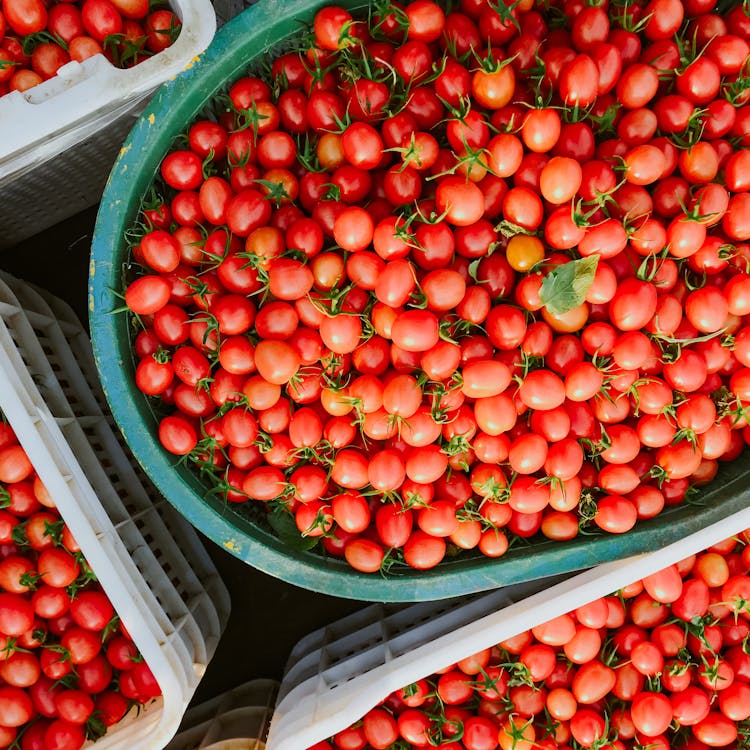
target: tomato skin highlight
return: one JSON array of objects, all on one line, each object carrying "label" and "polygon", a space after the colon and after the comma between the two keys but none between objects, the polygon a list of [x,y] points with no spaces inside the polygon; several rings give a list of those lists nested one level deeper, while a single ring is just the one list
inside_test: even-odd
[{"label": "tomato skin highlight", "polygon": [[23,36],[41,31],[46,27],[48,16],[47,10],[44,4],[38,0],[3,0],[2,9],[5,21],[12,31],[19,35]]},{"label": "tomato skin highlight", "polygon": [[384,555],[384,550],[376,543],[370,540],[362,539],[354,539],[345,546],[344,553],[347,562],[356,570],[367,573],[372,573],[380,570]]},{"label": "tomato skin highlight", "polygon": [[422,531],[413,531],[403,548],[405,558],[408,564],[412,567],[419,570],[425,570],[435,567],[444,557],[446,550],[446,544],[441,538],[432,536]]},{"label": "tomato skin highlight", "polygon": [[512,380],[510,370],[501,362],[491,361],[479,361],[471,363],[462,369],[463,380],[462,391],[465,395],[477,398],[487,398],[504,392]]},{"label": "tomato skin highlight", "polygon": [[447,221],[456,226],[468,226],[480,220],[484,211],[484,203],[481,191],[474,183],[467,182],[457,177],[441,181],[436,191],[436,207],[440,213],[444,213]]},{"label": "tomato skin highlight", "polygon": [[614,324],[622,331],[633,331],[643,328],[653,317],[656,311],[657,295],[653,286],[645,282],[632,278],[624,281],[619,284],[614,297],[609,304],[609,313]]},{"label": "tomato skin highlight", "polygon": [[439,339],[439,325],[437,317],[432,313],[426,310],[410,310],[400,314],[394,321],[391,334],[393,343],[408,352],[425,352],[437,344]]}]

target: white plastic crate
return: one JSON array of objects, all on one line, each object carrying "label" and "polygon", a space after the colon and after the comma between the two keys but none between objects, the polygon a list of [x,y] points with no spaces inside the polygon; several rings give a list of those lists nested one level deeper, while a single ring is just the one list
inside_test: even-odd
[{"label": "white plastic crate", "polygon": [[[228,618],[230,609],[229,594],[204,546],[193,527],[168,503],[153,485],[137,462],[130,459],[129,448],[111,416],[98,376],[89,337],[73,310],[64,302],[45,291],[0,271],[0,278],[8,284],[31,321],[43,350],[49,354],[46,360],[56,373],[56,379],[75,415],[94,415],[95,430],[83,428],[100,462],[108,466],[114,461],[125,471],[125,479],[121,479],[120,472],[108,472],[109,480],[120,494],[120,501],[129,515],[140,525],[143,514],[158,514],[164,523],[149,525],[150,533],[170,534],[177,543],[177,553],[185,557],[187,565],[182,565],[184,588],[190,580],[194,592],[211,590],[211,600],[224,624]],[[119,449],[112,444],[112,436],[119,442]],[[111,428],[102,426],[102,417]],[[216,644],[210,644],[212,653]]]},{"label": "white plastic crate", "polygon": [[265,679],[256,679],[243,684],[217,697],[190,709],[185,716],[177,734],[165,750],[265,750],[264,742],[279,685],[276,681]]},{"label": "white plastic crate", "polygon": [[115,158],[128,132],[158,86],[197,62],[215,34],[216,20],[211,0],[169,0],[170,7],[182,21],[181,33],[170,47],[129,69],[117,69],[101,54],[79,63],[74,61],[62,67],[56,76],[24,92],[12,92],[0,98],[0,191],[2,195],[0,248],[10,246],[98,202]]},{"label": "white plastic crate", "polygon": [[567,579],[550,579],[505,588],[474,599],[411,606],[392,613],[377,604],[306,637],[294,650],[282,683],[267,742],[267,750],[302,750],[348,727],[390,694],[461,659],[616,590],[679,561],[745,529],[750,527],[750,507],[656,552],[601,565]]},{"label": "white plastic crate", "polygon": [[174,734],[223,632],[229,613],[229,598],[225,587],[194,531],[151,489],[149,493],[102,410],[103,394],[89,384],[95,370],[86,334],[67,305],[50,297],[44,298],[31,286],[3,274],[0,283],[0,408],[9,421],[114,606],[159,682],[164,696],[139,713],[133,712],[95,744],[98,749],[155,750],[164,746]]}]

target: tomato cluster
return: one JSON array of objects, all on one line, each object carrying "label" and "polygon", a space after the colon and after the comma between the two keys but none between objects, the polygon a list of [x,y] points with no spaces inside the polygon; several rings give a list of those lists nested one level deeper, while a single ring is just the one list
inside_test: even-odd
[{"label": "tomato cluster", "polygon": [[517,536],[570,540],[582,529],[623,534],[715,477],[720,461],[736,459],[750,435],[745,408],[750,399],[750,149],[748,62],[750,21],[741,7],[719,16],[712,0],[611,3],[463,0],[447,13],[432,0],[379,3],[366,23],[339,6],[321,9],[301,50],[273,58],[269,80],[249,75],[234,81],[163,159],[153,190],[129,236],[133,258],[124,302],[136,316],[136,387],[162,404],[158,438],[169,453],[187,457],[229,502],[267,508],[269,521],[288,541],[323,548],[363,572],[377,572],[396,562],[423,570],[464,549],[499,558]]},{"label": "tomato cluster", "polygon": [[440,672],[391,694],[358,722],[308,750],[375,750],[438,747],[444,750],[629,750],[633,748],[701,750],[720,747],[745,748],[750,732],[750,549],[747,530],[739,541],[734,537],[624,588],[612,596],[598,599],[446,667]]},{"label": "tomato cluster", "polygon": [[21,750],[79,750],[87,739],[96,739],[124,717],[133,705],[144,704],[161,695],[159,686],[98,583],[76,543],[10,427],[0,421],[0,747]]},{"label": "tomato cluster", "polygon": [[179,35],[180,19],[168,8],[152,7],[148,0],[2,0],[0,8],[0,96],[12,91],[24,91],[55,76],[60,67],[71,61],[81,62],[98,54],[104,54],[111,63],[120,68],[130,67],[170,46]]}]

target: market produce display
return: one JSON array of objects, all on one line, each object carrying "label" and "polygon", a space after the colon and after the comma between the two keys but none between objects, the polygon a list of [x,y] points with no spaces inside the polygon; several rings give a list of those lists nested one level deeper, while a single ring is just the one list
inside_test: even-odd
[{"label": "market produce display", "polygon": [[520,750],[566,748],[621,750],[636,748],[703,750],[720,747],[746,748],[750,726],[750,574],[750,535],[745,531],[603,598],[599,598],[450,665],[395,692],[347,728],[308,750],[375,750],[438,747],[447,750]]},{"label": "market produce display", "polygon": [[161,690],[92,571],[21,446],[7,423],[0,421],[0,747],[22,750],[78,750],[88,739],[95,740],[125,716],[132,707],[145,704],[161,695]]},{"label": "market produce display", "polygon": [[750,20],[741,6],[719,16],[712,2],[653,1],[646,5],[502,4],[465,0],[449,12],[429,0],[409,4],[379,3],[362,19],[337,6],[321,9],[300,48],[269,59],[268,69],[236,79],[165,157],[137,222],[128,233],[132,254],[123,301],[134,317],[135,382],[160,411],[159,438],[166,451],[190,462],[206,481],[206,488],[255,518],[260,515],[296,549],[318,547],[363,572],[386,572],[395,564],[425,570],[466,549],[499,558],[519,538],[571,539],[582,533],[625,533],[713,479],[720,461],[738,457],[745,443],[750,376],[750,275],[748,52]]},{"label": "market produce display", "polygon": [[104,54],[113,65],[120,68],[128,68],[170,46],[178,36],[181,24],[179,17],[166,6],[153,5],[147,0],[61,0],[52,4],[39,0],[2,0],[0,7],[0,96],[12,91],[25,91],[56,75],[59,68],[71,61],[81,62],[98,54]]}]

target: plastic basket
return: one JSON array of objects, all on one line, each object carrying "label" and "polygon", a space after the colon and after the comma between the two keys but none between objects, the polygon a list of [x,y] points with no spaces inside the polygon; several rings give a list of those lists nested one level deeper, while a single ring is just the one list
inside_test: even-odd
[{"label": "plastic basket", "polygon": [[288,664],[267,741],[267,750],[302,750],[344,729],[393,692],[470,655],[640,579],[750,527],[750,507],[658,551],[598,566],[571,578],[544,581],[500,590],[466,603],[458,600],[449,605],[419,604],[389,614],[376,605],[312,634],[298,644]]},{"label": "plastic basket", "polygon": [[101,54],[79,63],[74,61],[62,67],[56,76],[25,92],[12,92],[0,98],[0,190],[3,195],[0,223],[3,228],[0,247],[8,247],[98,202],[113,162],[127,134],[157,87],[193,64],[212,39],[217,24],[210,0],[169,0],[170,6],[182,21],[182,30],[172,46],[129,69],[117,69]]},{"label": "plastic basket", "polygon": [[96,747],[153,750],[164,745],[173,735],[217,645],[229,615],[228,592],[194,532],[151,490],[150,495],[118,440],[97,399],[83,372],[94,373],[85,333],[66,304],[42,295],[30,286],[4,274],[0,283],[0,407],[16,434],[103,587],[161,686],[163,697],[136,716],[132,713],[98,742]]},{"label": "plastic basket", "polygon": [[273,680],[257,679],[243,684],[189,710],[185,716],[178,733],[164,750],[262,750],[273,710],[279,683]]},{"label": "plastic basket", "polygon": [[[124,439],[110,415],[95,366],[89,337],[73,310],[66,303],[41,289],[0,272],[0,278],[6,282],[21,303],[28,318],[39,323],[35,331],[43,349],[50,353],[47,360],[56,373],[58,382],[75,414],[93,414],[99,426],[102,415],[110,427],[87,431],[90,444],[95,451],[100,464],[107,465],[116,460],[121,472],[109,475],[109,480],[118,491],[120,501],[132,518],[137,520],[145,513],[157,513],[163,522],[149,527],[149,532],[159,531],[164,539],[164,526],[177,544],[174,553],[185,557],[185,564],[180,565],[183,575],[183,586],[190,580],[193,593],[205,589],[211,592],[211,600],[219,615],[223,628],[229,618],[230,606],[229,593],[205,548],[195,531],[160,494],[137,463],[131,457]],[[113,447],[113,436],[120,448]],[[210,649],[213,654],[215,644],[211,644]],[[124,470],[125,480],[119,479]]]},{"label": "plastic basket", "polygon": [[[90,324],[97,365],[115,417],[137,459],[170,502],[204,534],[240,558],[267,573],[304,588],[344,597],[374,601],[413,601],[441,599],[563,572],[577,571],[609,560],[652,551],[750,504],[750,459],[746,456],[723,467],[719,479],[702,493],[702,506],[684,504],[672,507],[656,518],[640,523],[625,535],[579,537],[569,542],[538,542],[515,546],[503,557],[495,561],[479,556],[446,561],[429,572],[413,571],[389,578],[353,572],[345,562],[288,548],[268,529],[217,498],[205,498],[206,489],[186,465],[180,465],[160,447],[156,434],[157,419],[148,400],[135,388],[128,316],[111,314],[123,304],[116,293],[123,289],[123,267],[129,255],[123,237],[126,229],[137,216],[139,205],[174,138],[221,88],[297,33],[301,22],[309,21],[325,0],[288,0],[281,4],[273,0],[264,0],[223,26],[199,64],[159,93],[132,132],[115,165],[99,210],[92,250],[89,289]],[[352,9],[362,7],[362,0],[349,0],[343,4]]]}]

